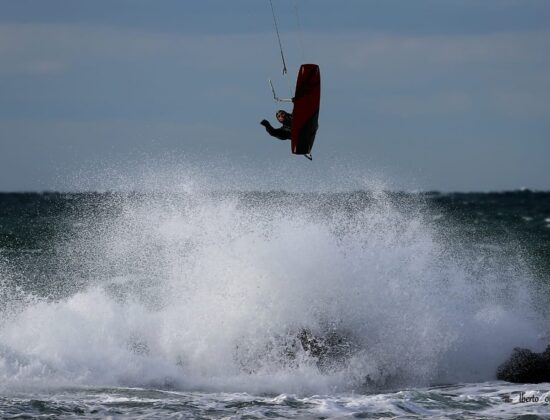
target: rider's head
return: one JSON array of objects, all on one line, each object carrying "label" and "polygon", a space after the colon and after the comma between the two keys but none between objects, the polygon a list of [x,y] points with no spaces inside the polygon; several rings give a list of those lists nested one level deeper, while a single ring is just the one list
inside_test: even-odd
[{"label": "rider's head", "polygon": [[278,110],[276,113],[276,117],[279,122],[282,123],[284,122],[285,118],[286,114],[287,115],[286,111],[282,110]]}]

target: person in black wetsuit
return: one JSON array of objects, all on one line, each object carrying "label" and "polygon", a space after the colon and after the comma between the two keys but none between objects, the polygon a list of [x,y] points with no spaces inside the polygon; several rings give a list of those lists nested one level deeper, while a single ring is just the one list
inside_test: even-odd
[{"label": "person in black wetsuit", "polygon": [[276,114],[276,119],[283,125],[279,128],[272,127],[270,123],[265,119],[261,121],[261,125],[263,125],[268,133],[272,136],[281,140],[287,140],[291,139],[292,114],[288,113],[283,110],[278,110]]}]

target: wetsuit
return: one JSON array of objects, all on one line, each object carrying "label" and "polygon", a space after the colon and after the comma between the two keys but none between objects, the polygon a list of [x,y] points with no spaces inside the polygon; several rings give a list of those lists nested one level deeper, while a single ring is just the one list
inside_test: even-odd
[{"label": "wetsuit", "polygon": [[272,136],[281,140],[287,140],[291,139],[292,114],[286,113],[283,124],[280,128],[276,128],[272,127],[268,120],[262,120],[261,125],[263,125],[268,133]]}]

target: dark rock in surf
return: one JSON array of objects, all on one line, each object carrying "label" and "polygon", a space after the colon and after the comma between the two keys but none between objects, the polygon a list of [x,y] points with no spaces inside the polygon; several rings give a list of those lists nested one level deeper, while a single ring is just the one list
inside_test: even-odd
[{"label": "dark rock in surf", "polygon": [[298,330],[289,330],[284,334],[271,336],[262,345],[253,339],[243,339],[235,346],[234,359],[242,371],[249,373],[253,373],[266,368],[280,367],[289,368],[297,368],[301,362],[301,355],[305,355],[316,364],[321,372],[327,372],[340,369],[346,366],[350,358],[361,348],[349,334],[331,329],[322,330],[314,333],[306,327]]},{"label": "dark rock in surf", "polygon": [[549,345],[543,353],[535,353],[527,349],[515,348],[511,356],[508,360],[498,367],[497,374],[497,379],[517,383],[535,383],[550,382],[550,347]]},{"label": "dark rock in surf", "polygon": [[317,364],[321,371],[325,371],[333,367],[344,365],[358,347],[349,336],[333,331],[328,331],[323,335],[315,335],[307,328],[300,330],[297,336],[303,350],[313,357],[317,359]]}]

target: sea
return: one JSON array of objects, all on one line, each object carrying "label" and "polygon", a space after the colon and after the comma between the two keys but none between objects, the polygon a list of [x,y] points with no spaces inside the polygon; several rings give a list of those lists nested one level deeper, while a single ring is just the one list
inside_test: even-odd
[{"label": "sea", "polygon": [[516,346],[542,352],[550,343],[550,193],[526,190],[488,193],[395,192],[369,191],[303,193],[239,191],[160,192],[0,193],[0,419],[117,418],[248,418],[378,418],[521,419],[550,418],[550,384],[513,384],[495,379],[497,369]]}]

